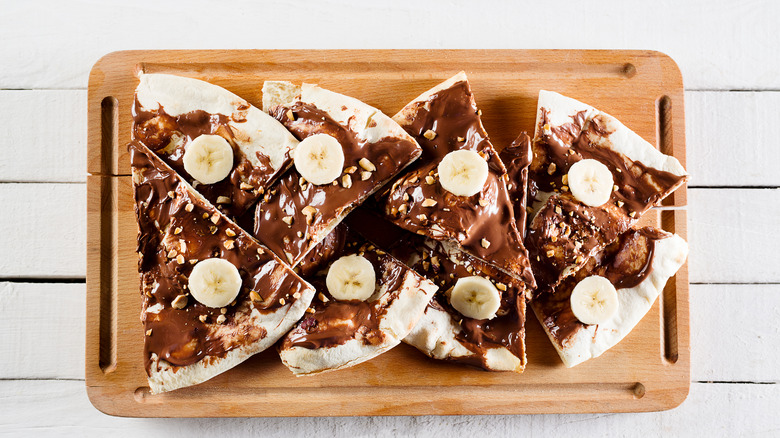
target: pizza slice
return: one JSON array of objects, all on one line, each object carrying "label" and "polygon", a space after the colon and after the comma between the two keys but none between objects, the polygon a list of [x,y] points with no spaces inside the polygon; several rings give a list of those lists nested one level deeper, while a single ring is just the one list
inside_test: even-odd
[{"label": "pizza slice", "polygon": [[525,339],[526,283],[504,273],[496,267],[468,254],[451,242],[436,241],[401,229],[373,212],[360,207],[347,218],[348,224],[366,235],[381,248],[387,250],[418,273],[434,282],[439,288],[426,307],[423,315],[403,342],[413,346],[431,358],[465,364],[492,371],[508,371],[523,372],[526,364]]},{"label": "pizza slice", "polygon": [[144,355],[149,385],[154,394],[201,383],[237,365],[252,355],[270,347],[301,318],[314,296],[314,288],[294,273],[289,267],[217,209],[151,150],[138,142],[130,144],[135,207],[139,230],[138,239],[139,270],[143,300],[141,319],[145,327]]},{"label": "pizza slice", "polygon": [[[256,209],[254,232],[256,237],[294,267],[342,221],[345,216],[388,181],[420,156],[421,148],[398,124],[378,110],[358,100],[309,84],[302,84],[299,97],[290,102],[272,108],[271,113],[302,142],[295,149],[294,165],[266,194]],[[278,102],[290,96],[286,93],[283,97],[265,95],[264,100]],[[265,86],[267,94],[283,88]]]},{"label": "pizza slice", "polygon": [[133,140],[151,149],[189,183],[222,211],[232,216],[239,216],[249,209],[275,179],[288,168],[291,162],[290,152],[299,143],[279,122],[238,96],[223,88],[197,79],[165,74],[142,74],[135,93],[133,135]]},{"label": "pizza slice", "polygon": [[496,266],[504,273],[525,281],[533,288],[534,281],[528,259],[528,255],[517,227],[505,180],[506,169],[492,145],[484,128],[466,74],[461,72],[417,97],[393,118],[419,142],[424,152],[419,165],[395,181],[385,198],[384,212],[393,223],[407,230],[436,240],[453,242],[475,257]]},{"label": "pizza slice", "polygon": [[284,364],[296,375],[311,375],[350,367],[371,359],[398,345],[407,335],[420,317],[437,288],[433,283],[418,274],[341,223],[314,251],[316,255],[301,263],[302,269],[318,271],[307,278],[318,290],[317,297],[299,324],[287,334],[280,346],[280,355]]},{"label": "pizza slice", "polygon": [[633,226],[645,211],[653,207],[687,180],[687,174],[678,160],[671,156],[665,155],[613,117],[590,106],[559,94],[542,90],[539,96],[535,136],[532,144],[533,157],[529,170],[529,197],[533,199],[533,216],[525,241],[530,254],[534,274],[541,286],[555,286],[564,278],[575,273],[593,256]]},{"label": "pizza slice", "polygon": [[580,270],[562,280],[554,293],[542,293],[531,302],[531,306],[565,365],[570,367],[599,356],[622,340],[639,322],[651,308],[667,282],[685,262],[688,250],[687,244],[681,237],[649,227],[628,231],[594,257],[590,258]]}]

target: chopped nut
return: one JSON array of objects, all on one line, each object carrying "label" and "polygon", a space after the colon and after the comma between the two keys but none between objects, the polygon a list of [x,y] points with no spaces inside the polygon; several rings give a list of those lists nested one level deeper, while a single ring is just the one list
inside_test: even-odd
[{"label": "chopped nut", "polygon": [[307,206],[302,209],[302,212],[306,218],[307,222],[307,224],[311,224],[313,220],[314,216],[317,212],[316,208],[315,208],[311,206]]},{"label": "chopped nut", "polygon": [[404,214],[406,213],[407,209],[407,205],[405,204],[401,204],[398,208],[398,212]]},{"label": "chopped nut", "polygon": [[209,214],[206,212],[205,211],[202,215],[203,220],[204,219],[208,219],[209,218]]},{"label": "chopped nut", "polygon": [[329,301],[329,300],[324,294],[320,292],[318,295],[318,299],[322,302],[324,303]]},{"label": "chopped nut", "polygon": [[294,258],[291,253],[290,253],[286,251],[284,253],[290,264],[292,264],[294,260]]},{"label": "chopped nut", "polygon": [[549,257],[553,257],[555,255],[555,251],[551,249],[546,252],[546,256]]},{"label": "chopped nut", "polygon": [[235,230],[234,232],[233,229],[229,228],[227,229],[226,230],[226,235],[230,237],[232,237],[236,236]]},{"label": "chopped nut", "polygon": [[179,295],[172,301],[171,306],[175,309],[182,309],[187,306],[188,298],[187,296],[182,294],[183,295]]},{"label": "chopped nut", "polygon": [[226,307],[222,307],[221,309],[220,307],[220,312],[221,314],[225,314],[227,313],[227,309]]},{"label": "chopped nut", "polygon": [[431,185],[435,183],[435,178],[429,175],[425,177],[425,180],[428,185]]},{"label": "chopped nut", "polygon": [[352,180],[350,175],[349,174],[345,174],[342,179],[342,186],[345,188],[350,188],[352,185]]},{"label": "chopped nut", "polygon": [[556,243],[558,239],[557,236],[553,235],[550,238],[551,242]]},{"label": "chopped nut", "polygon": [[179,241],[180,245],[180,251],[183,253],[187,251],[187,245],[185,240],[184,239],[180,239]]},{"label": "chopped nut", "polygon": [[175,197],[175,192],[173,191],[168,191],[168,197],[173,198]]},{"label": "chopped nut", "polygon": [[220,217],[218,213],[214,213],[211,217],[211,222],[216,225],[217,223],[218,225]]},{"label": "chopped nut", "polygon": [[360,175],[361,175],[361,180],[364,181],[365,181],[371,178],[372,174],[371,172],[367,171],[362,171]]},{"label": "chopped nut", "polygon": [[175,249],[171,249],[167,254],[167,257],[172,259],[176,257],[177,253]]},{"label": "chopped nut", "polygon": [[263,248],[258,248],[257,251],[257,253],[261,255],[265,254],[265,250],[264,252]]},{"label": "chopped nut", "polygon": [[358,164],[365,170],[371,172],[376,171],[376,167],[375,166],[371,161],[364,157],[360,159]]},{"label": "chopped nut", "polygon": [[250,292],[250,299],[254,302],[260,302],[264,301],[262,297],[261,297],[259,293],[253,290],[253,291]]},{"label": "chopped nut", "polygon": [[301,293],[297,291],[293,294],[293,298],[298,299],[301,297]]},{"label": "chopped nut", "polygon": [[613,191],[618,191],[619,189],[620,188],[616,185],[613,185]]},{"label": "chopped nut", "polygon": [[355,166],[350,166],[345,169],[344,172],[348,174],[353,174],[357,169],[357,167]]},{"label": "chopped nut", "polygon": [[413,184],[417,183],[418,179],[418,176],[414,175],[416,176],[411,177],[408,181],[408,183]]},{"label": "chopped nut", "polygon": [[214,226],[210,226],[210,232],[211,234],[215,234],[218,230],[218,227]]},{"label": "chopped nut", "polygon": [[477,112],[477,113],[480,117],[482,115],[482,111],[480,108]]},{"label": "chopped nut", "polygon": [[505,291],[507,290],[507,286],[505,284],[501,283],[496,283],[496,287],[498,290]]},{"label": "chopped nut", "polygon": [[576,263],[580,263],[584,260],[583,256],[579,255],[578,255],[575,260]]},{"label": "chopped nut", "polygon": [[568,192],[569,189],[568,186],[565,185],[561,187],[561,191],[564,192]]},{"label": "chopped nut", "polygon": [[208,316],[204,314],[199,316],[199,320],[203,323],[206,323]]},{"label": "chopped nut", "polygon": [[618,199],[617,203],[616,203],[618,207],[622,207],[624,204],[624,202],[619,200]]},{"label": "chopped nut", "polygon": [[403,201],[408,202],[410,199],[410,197],[408,193],[404,193],[402,197]]},{"label": "chopped nut", "polygon": [[293,223],[293,217],[291,216],[286,216],[282,218],[282,221],[287,224],[290,225]]},{"label": "chopped nut", "polygon": [[432,265],[437,268],[440,266],[439,260],[437,256],[432,256],[430,260]]},{"label": "chopped nut", "polygon": [[564,174],[562,178],[562,184],[567,185],[568,183],[568,174]]},{"label": "chopped nut", "polygon": [[199,262],[198,261],[197,259],[191,259],[187,261],[189,262],[189,263],[193,265]]},{"label": "chopped nut", "polygon": [[234,248],[234,245],[235,241],[231,239],[227,239],[229,240],[224,241],[223,246],[227,249],[229,250]]},{"label": "chopped nut", "polygon": [[286,302],[284,298],[280,298],[278,301],[280,305],[285,305]]},{"label": "chopped nut", "polygon": [[244,182],[241,182],[240,185],[240,189],[243,190],[253,190],[254,188],[253,186]]},{"label": "chopped nut", "polygon": [[629,216],[633,218],[634,217],[636,216],[636,212],[633,211],[629,213]]},{"label": "chopped nut", "polygon": [[216,201],[218,205],[219,204],[231,204],[232,202],[231,198],[230,198],[226,196],[219,196]]},{"label": "chopped nut", "polygon": [[464,142],[465,140],[465,138],[463,137],[457,137],[457,141],[460,142]]},{"label": "chopped nut", "polygon": [[301,231],[297,231],[296,234],[296,235],[298,238],[302,238],[303,237],[303,233]]},{"label": "chopped nut", "polygon": [[307,314],[308,313],[312,313],[311,314],[315,313],[315,309],[312,307],[310,307],[306,309]]},{"label": "chopped nut", "polygon": [[434,200],[429,198],[426,198],[422,203],[421,205],[424,207],[432,207],[436,205],[437,203],[438,202]]},{"label": "chopped nut", "polygon": [[287,118],[292,121],[296,120],[295,119],[293,111],[290,109],[288,109],[286,113]]},{"label": "chopped nut", "polygon": [[182,227],[176,227],[174,231],[174,235],[178,235],[179,234],[183,231]]},{"label": "chopped nut", "polygon": [[177,263],[182,264],[186,263],[185,262],[185,259],[183,255],[179,254],[176,258]]},{"label": "chopped nut", "polygon": [[486,199],[482,198],[478,201],[478,202],[480,206],[482,206],[484,207],[488,205],[488,201]]},{"label": "chopped nut", "polygon": [[224,324],[226,321],[226,316],[223,314],[221,314],[217,317],[216,322],[219,324]]},{"label": "chopped nut", "polygon": [[487,239],[483,238],[481,241],[481,245],[482,247],[488,249],[491,244]]},{"label": "chopped nut", "polygon": [[554,174],[557,168],[557,167],[555,163],[550,163],[549,167],[548,165],[547,173],[550,175]]},{"label": "chopped nut", "polygon": [[432,140],[436,137],[437,133],[429,129],[423,135],[426,139],[431,140]]},{"label": "chopped nut", "polygon": [[427,215],[423,214],[420,214],[416,216],[417,219],[421,221],[426,221],[428,219]]},{"label": "chopped nut", "polygon": [[560,206],[556,206],[555,209],[556,214],[562,214],[562,210]]}]

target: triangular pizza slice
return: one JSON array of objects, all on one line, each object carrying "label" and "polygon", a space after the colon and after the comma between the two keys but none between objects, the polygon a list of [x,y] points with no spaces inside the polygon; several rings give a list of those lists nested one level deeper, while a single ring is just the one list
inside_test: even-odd
[{"label": "triangular pizza slice", "polygon": [[141,144],[133,143],[130,147],[135,207],[139,230],[138,239],[139,269],[143,299],[142,321],[145,328],[145,362],[151,392],[158,393],[201,383],[237,365],[252,355],[270,347],[301,318],[314,296],[314,288],[298,276],[282,261],[217,209],[154,153]]}]

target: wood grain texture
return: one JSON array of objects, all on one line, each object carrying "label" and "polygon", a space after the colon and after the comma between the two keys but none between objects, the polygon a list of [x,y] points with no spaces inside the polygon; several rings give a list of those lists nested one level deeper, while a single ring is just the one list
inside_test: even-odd
[{"label": "wood grain texture", "polygon": [[3,158],[0,162],[0,182],[85,182],[86,162],[86,114],[84,110],[86,103],[86,93],[78,90],[63,90],[51,91],[0,91],[0,141],[3,145]]},{"label": "wood grain texture", "polygon": [[85,245],[86,224],[84,218],[86,207],[85,184],[0,184],[0,204],[4,210],[0,218],[0,225],[3,231],[0,235],[0,248],[6,249],[0,254],[0,278],[66,278],[83,277],[86,268]]},{"label": "wood grain texture", "polygon": [[[155,52],[119,52],[103,58],[92,71],[88,98],[89,152],[88,204],[87,327],[86,381],[90,399],[99,410],[120,416],[300,416],[315,411],[320,415],[382,415],[636,411],[668,409],[678,405],[687,395],[689,384],[688,280],[685,267],[670,281],[660,301],[633,332],[630,341],[619,344],[602,357],[566,370],[540,327],[531,325],[527,332],[528,365],[524,374],[490,373],[428,359],[404,344],[373,360],[349,369],[310,378],[296,378],[281,364],[275,351],[262,352],[240,366],[203,384],[156,396],[149,394],[142,360],[143,334],[138,319],[141,302],[138,291],[135,220],[131,192],[127,151],[131,122],[129,111],[138,71],[176,73],[201,78],[225,87],[258,105],[260,83],[265,79],[305,80],[359,98],[391,115],[421,92],[463,68],[468,74],[486,126],[498,148],[508,145],[521,130],[532,130],[539,88],[551,88],[587,102],[626,121],[635,131],[685,163],[683,83],[674,61],[657,52],[603,51],[163,51]],[[686,211],[648,212],[642,224],[654,224],[686,236]],[[663,96],[670,102],[666,119],[660,123],[657,104]],[[674,194],[669,205],[685,207],[685,188]],[[112,109],[106,117],[106,102]]]},{"label": "wood grain texture", "polygon": [[[289,48],[418,48],[511,49],[520,47],[590,49],[656,49],[669,54],[679,62],[689,89],[780,89],[780,60],[777,56],[780,34],[776,30],[780,4],[771,0],[757,0],[740,5],[728,0],[662,1],[633,3],[616,0],[601,0],[597,6],[586,2],[514,2],[507,0],[492,2],[490,7],[471,2],[401,0],[376,2],[360,7],[344,0],[263,2],[240,1],[233,7],[214,10],[213,4],[204,0],[190,1],[186,5],[148,0],[120,3],[103,3],[86,0],[74,1],[41,0],[34,2],[6,2],[0,21],[0,56],[6,68],[0,69],[0,88],[86,88],[89,66],[106,53],[121,49],[168,48],[188,49]],[[168,32],[163,39],[159,30],[171,27],[171,17],[176,17],[176,32]],[[203,23],[208,23],[209,32],[203,32]]]},{"label": "wood grain texture", "polygon": [[225,436],[253,436],[290,438],[320,436],[377,437],[463,437],[486,436],[494,437],[553,436],[647,438],[677,436],[775,436],[780,428],[780,418],[776,413],[776,402],[780,397],[780,385],[692,384],[689,398],[677,409],[660,413],[607,414],[578,414],[531,416],[499,416],[487,415],[448,417],[425,416],[415,417],[363,417],[339,418],[317,417],[317,411],[310,411],[307,418],[257,418],[149,419],[117,418],[103,415],[91,407],[85,393],[83,382],[55,381],[0,381],[0,430],[11,436],[107,436],[115,437],[162,436],[169,438],[187,438]]},{"label": "wood grain texture", "polygon": [[780,92],[693,92],[686,94],[686,106],[689,165],[688,170],[692,176],[689,184],[693,186],[780,186],[780,137],[777,132],[780,119]]},{"label": "wood grain texture", "polygon": [[85,311],[85,284],[8,283],[0,282],[0,333],[0,379],[83,379],[84,360],[83,347]]}]

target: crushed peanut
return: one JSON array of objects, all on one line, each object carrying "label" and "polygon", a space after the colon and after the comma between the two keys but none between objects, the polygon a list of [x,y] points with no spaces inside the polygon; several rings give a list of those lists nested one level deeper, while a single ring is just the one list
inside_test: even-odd
[{"label": "crushed peanut", "polygon": [[490,247],[491,243],[487,239],[483,238],[481,241],[481,246],[486,249]]},{"label": "crushed peanut", "polygon": [[351,178],[349,174],[345,174],[342,179],[342,186],[345,188],[349,188],[352,186],[352,182]]},{"label": "crushed peanut", "polygon": [[358,164],[365,170],[371,172],[376,171],[376,168],[374,164],[369,160],[364,157],[360,159]]},{"label": "crushed peanut", "polygon": [[183,295],[179,295],[172,301],[171,306],[175,309],[182,309],[187,306],[188,298],[187,296],[182,294]]},{"label": "crushed peanut", "polygon": [[290,225],[293,223],[293,217],[291,216],[286,216],[282,218],[282,221],[287,224]]},{"label": "crushed peanut", "polygon": [[436,137],[437,133],[429,129],[423,135],[426,139],[431,140],[432,140]]},{"label": "crushed peanut", "polygon": [[223,246],[227,249],[229,250],[234,248],[234,245],[235,241],[231,239],[227,239],[229,240],[224,241]]},{"label": "crushed peanut", "polygon": [[428,185],[431,185],[435,183],[435,178],[429,175],[425,177],[425,180]]},{"label": "crushed peanut", "polygon": [[217,317],[216,322],[219,324],[224,324],[226,321],[226,316],[223,314],[221,314]]},{"label": "crushed peanut", "polygon": [[348,174],[353,174],[357,169],[357,167],[355,166],[350,166],[345,169],[344,172]]},{"label": "crushed peanut", "polygon": [[218,205],[219,204],[231,204],[232,202],[231,198],[230,198],[226,196],[219,196],[216,201]]},{"label": "crushed peanut", "polygon": [[229,228],[227,229],[226,230],[226,235],[230,237],[235,237],[236,235],[235,231],[232,230],[234,229]]},{"label": "crushed peanut", "polygon": [[427,198],[421,203],[422,207],[432,207],[436,205],[437,203],[438,202],[434,200],[429,198]]}]

